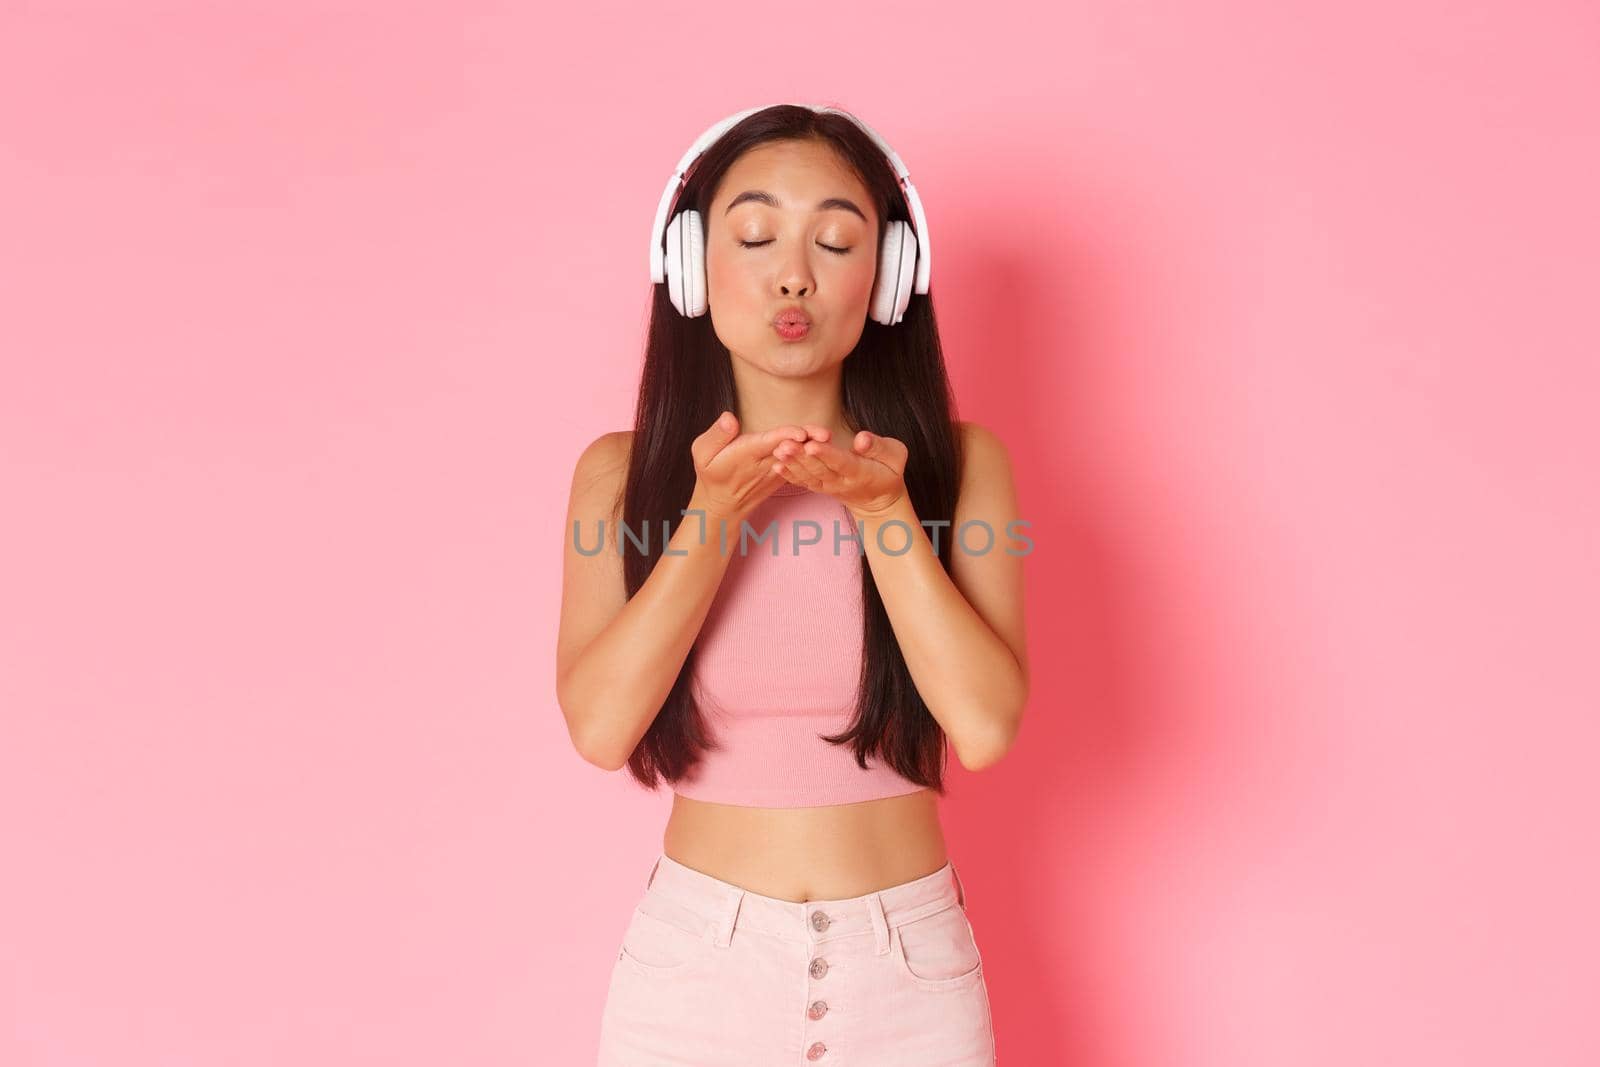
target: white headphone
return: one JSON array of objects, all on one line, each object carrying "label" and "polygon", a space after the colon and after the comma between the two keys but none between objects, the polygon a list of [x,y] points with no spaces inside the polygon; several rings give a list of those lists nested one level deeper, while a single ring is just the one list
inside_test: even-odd
[{"label": "white headphone", "polygon": [[[707,285],[705,271],[705,229],[700,213],[690,208],[676,213],[663,233],[663,224],[685,183],[687,170],[722,134],[745,117],[775,104],[746,109],[718,122],[699,137],[680,160],[660,199],[651,235],[650,266],[652,283],[667,282],[671,304],[686,317],[702,316],[707,310]],[[802,104],[815,112],[841,115],[851,120],[872,139],[893,167],[915,224],[915,230],[903,220],[888,220],[882,241],[869,313],[872,320],[888,325],[900,322],[912,293],[927,294],[931,264],[929,236],[920,200],[906,168],[892,148],[861,120],[840,108]]]}]

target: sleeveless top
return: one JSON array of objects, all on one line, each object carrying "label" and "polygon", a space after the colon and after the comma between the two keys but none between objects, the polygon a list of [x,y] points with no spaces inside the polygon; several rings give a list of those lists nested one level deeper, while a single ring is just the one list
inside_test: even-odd
[{"label": "sleeveless top", "polygon": [[[691,676],[692,691],[708,729],[720,747],[705,751],[699,764],[672,785],[675,792],[691,799],[746,806],[797,807],[842,804],[910,793],[923,788],[872,757],[861,770],[850,744],[832,744],[817,736],[842,733],[853,722],[863,660],[862,567],[868,566],[858,542],[862,535],[848,509],[831,495],[784,483],[763,501],[740,524],[726,526],[724,553],[729,563],[699,634]],[[719,539],[715,523],[706,523],[707,540]]]}]

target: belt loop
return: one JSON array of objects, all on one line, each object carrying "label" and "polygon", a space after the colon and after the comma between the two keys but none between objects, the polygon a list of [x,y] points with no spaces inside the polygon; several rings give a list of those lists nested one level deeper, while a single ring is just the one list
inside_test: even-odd
[{"label": "belt loop", "polygon": [[712,922],[709,933],[711,942],[715,946],[723,948],[729,947],[737,916],[745,893],[744,889],[737,889],[731,896],[729,900],[718,909],[718,914]]},{"label": "belt loop", "polygon": [[658,855],[647,879],[646,888],[648,890],[652,884],[662,857]]},{"label": "belt loop", "polygon": [[886,954],[889,948],[889,932],[880,892],[868,893],[867,901],[869,916],[875,937],[875,953],[880,956]]},{"label": "belt loop", "polygon": [[955,865],[952,860],[951,865],[951,870],[958,893],[958,903],[964,910],[964,889],[958,872]]}]

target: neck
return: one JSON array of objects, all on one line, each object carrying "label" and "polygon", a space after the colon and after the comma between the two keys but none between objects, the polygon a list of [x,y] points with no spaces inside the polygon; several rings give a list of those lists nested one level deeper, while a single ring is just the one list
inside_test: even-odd
[{"label": "neck", "polygon": [[848,442],[855,431],[842,405],[840,365],[836,364],[824,371],[807,377],[782,377],[743,366],[737,358],[733,363],[737,399],[735,413],[739,417],[741,433],[758,433],[785,425],[819,425],[830,429],[832,443]]}]

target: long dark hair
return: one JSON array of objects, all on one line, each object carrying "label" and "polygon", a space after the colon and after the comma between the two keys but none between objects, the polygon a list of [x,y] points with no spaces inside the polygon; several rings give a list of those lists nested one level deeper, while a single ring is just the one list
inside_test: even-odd
[{"label": "long dark hair", "polygon": [[[730,354],[713,331],[711,315],[685,318],[671,304],[666,283],[655,284],[623,497],[622,522],[630,531],[676,529],[696,484],[690,445],[725,410],[738,412]],[[842,406],[849,425],[901,440],[909,450],[904,482],[919,520],[953,520],[962,462],[959,428],[929,292],[912,296],[901,321],[889,327],[868,318],[856,346],[842,365]],[[868,565],[862,567],[864,644],[855,718],[848,731],[822,739],[852,746],[859,767],[871,755],[907,779],[943,794],[948,742],[913,682]],[[874,257],[888,219],[910,219],[895,173],[874,142],[848,118],[786,103],[763,109],[738,122],[705,152],[688,176],[677,207],[693,206],[705,219],[723,173],[747,150],[771,141],[812,139],[830,144],[857,173],[874,198],[880,222]],[[691,691],[697,641],[663,704],[627,762],[631,775],[648,789],[683,777],[715,743]],[[626,593],[631,598],[646,581],[665,545],[653,535],[643,552],[631,543],[623,553]],[[948,573],[953,537],[938,538],[940,561]]]}]

